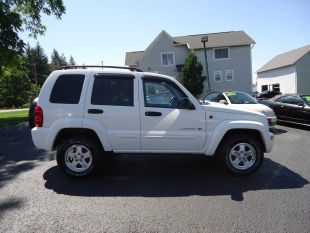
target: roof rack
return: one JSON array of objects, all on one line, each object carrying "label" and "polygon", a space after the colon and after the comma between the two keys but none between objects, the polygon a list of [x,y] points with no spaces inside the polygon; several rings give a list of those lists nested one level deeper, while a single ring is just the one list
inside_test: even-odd
[{"label": "roof rack", "polygon": [[142,70],[135,67],[128,66],[130,67],[124,66],[107,66],[91,65],[67,65],[69,66],[64,66],[60,67],[61,70],[72,69],[76,69],[83,68],[81,69],[92,68],[112,68],[123,69],[127,69],[131,71],[143,72]]}]

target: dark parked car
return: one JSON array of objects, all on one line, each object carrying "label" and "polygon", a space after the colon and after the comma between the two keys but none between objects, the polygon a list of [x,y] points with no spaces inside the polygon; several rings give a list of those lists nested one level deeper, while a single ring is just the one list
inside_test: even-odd
[{"label": "dark parked car", "polygon": [[268,106],[273,109],[279,121],[290,122],[299,124],[303,124],[310,125],[310,95],[303,95],[288,94],[284,95],[278,95],[268,100],[260,100],[259,102]]},{"label": "dark parked car", "polygon": [[270,91],[264,91],[260,93],[259,92],[256,96],[257,99],[269,99],[275,97],[277,95],[283,94],[281,92],[273,90],[268,90]]}]

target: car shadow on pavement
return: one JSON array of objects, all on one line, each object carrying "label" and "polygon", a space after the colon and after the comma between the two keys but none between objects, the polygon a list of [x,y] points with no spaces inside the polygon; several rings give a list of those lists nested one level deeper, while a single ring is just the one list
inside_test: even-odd
[{"label": "car shadow on pavement", "polygon": [[21,124],[16,126],[1,127],[0,130],[0,188],[6,183],[21,173],[33,169],[37,165],[38,161],[42,161],[47,160],[54,159],[54,154],[48,153],[35,149],[31,137],[29,126],[26,124]]},{"label": "car shadow on pavement", "polygon": [[272,127],[271,129],[270,127],[270,131],[276,135],[278,135],[282,134],[287,133],[287,130],[281,129],[276,127]]},{"label": "car shadow on pavement", "polygon": [[243,201],[243,194],[248,191],[275,189],[286,189],[301,188],[309,182],[296,173],[266,157],[262,166],[258,172],[248,177],[237,177],[226,173],[223,169],[219,167],[215,160],[204,156],[191,155],[173,156],[145,155],[147,156],[135,155],[121,155],[101,166],[99,170],[89,178],[83,179],[75,179],[65,176],[58,167],[54,166],[47,170],[42,177],[46,180],[45,187],[54,191],[59,194],[78,196],[132,196],[155,197],[170,197],[196,195],[205,196],[230,195],[232,200],[239,201]]},{"label": "car shadow on pavement", "polygon": [[0,220],[5,214],[5,212],[10,211],[12,209],[21,208],[23,206],[23,202],[24,202],[22,199],[10,198],[4,201],[0,201]]}]

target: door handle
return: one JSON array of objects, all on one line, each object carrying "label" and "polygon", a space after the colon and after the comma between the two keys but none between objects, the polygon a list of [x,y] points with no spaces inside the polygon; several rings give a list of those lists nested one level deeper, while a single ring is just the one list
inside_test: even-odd
[{"label": "door handle", "polygon": [[101,109],[88,109],[88,113],[91,114],[102,114],[104,111]]},{"label": "door handle", "polygon": [[145,116],[160,116],[163,114],[160,112],[147,111],[146,113],[145,111]]}]

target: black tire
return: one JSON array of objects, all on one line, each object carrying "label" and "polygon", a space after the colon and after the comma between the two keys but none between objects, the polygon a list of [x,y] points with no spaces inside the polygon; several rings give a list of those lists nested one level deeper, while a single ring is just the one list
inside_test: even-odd
[{"label": "black tire", "polygon": [[[263,161],[264,157],[264,153],[263,146],[260,141],[260,140],[251,135],[245,135],[232,135],[228,138],[226,138],[224,142],[220,145],[218,156],[220,163],[231,173],[235,175],[244,176],[250,175],[256,171],[261,165]],[[241,159],[239,159],[241,155],[241,147],[239,146],[244,146],[246,152],[242,153]],[[255,156],[254,160],[251,151],[254,150]],[[239,153],[238,156],[234,154]],[[232,163],[235,162],[235,165]],[[249,167],[245,166],[248,165]]]},{"label": "black tire", "polygon": [[[57,152],[57,163],[61,170],[66,174],[70,176],[77,177],[85,177],[89,175],[93,172],[96,167],[98,163],[98,159],[101,152],[100,148],[96,142],[92,140],[82,136],[74,136],[67,139],[58,147]],[[75,157],[76,156],[80,156],[75,159],[71,159],[73,153]],[[83,154],[85,156],[83,159]],[[89,160],[88,156],[91,158]],[[79,161],[75,161],[79,159]],[[78,148],[80,151],[79,153]]]}]

